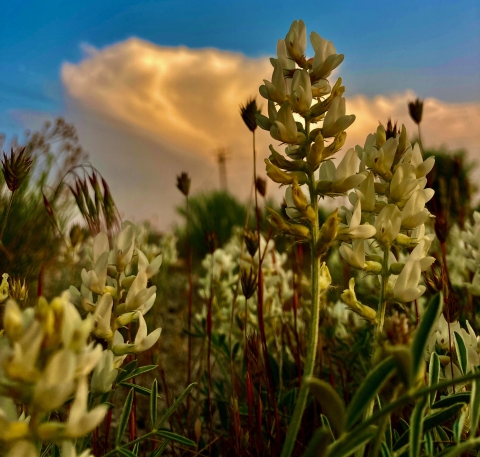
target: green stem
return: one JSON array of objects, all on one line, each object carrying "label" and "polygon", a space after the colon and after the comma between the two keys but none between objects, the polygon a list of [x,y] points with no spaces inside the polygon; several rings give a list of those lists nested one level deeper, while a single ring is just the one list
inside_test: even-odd
[{"label": "green stem", "polygon": [[11,208],[15,192],[13,191],[11,194],[7,208],[5,216],[3,220],[2,227],[0,233],[0,248],[7,256],[11,261],[12,256],[11,255],[6,248],[3,243],[3,236],[6,226],[9,215]]},{"label": "green stem", "polygon": [[0,234],[0,243],[3,238],[4,231],[6,227],[7,222],[12,204],[15,192],[11,192],[11,194],[7,208],[5,216],[3,220],[2,227]]},{"label": "green stem", "polygon": [[[293,451],[307,401],[309,389],[306,380],[313,375],[319,335],[319,322],[320,300],[321,292],[319,282],[321,259],[316,253],[316,246],[319,236],[318,203],[315,187],[315,178],[313,173],[308,173],[308,181],[310,194],[311,204],[315,214],[315,220],[310,226],[311,238],[310,242],[312,263],[311,268],[312,296],[311,321],[308,338],[307,353],[300,390],[287,434],[281,457],[290,457]],[[309,133],[309,123],[307,120],[306,127],[306,132],[307,138]]]},{"label": "green stem", "polygon": [[385,320],[385,316],[387,304],[386,293],[389,276],[390,276],[388,263],[389,257],[390,248],[388,245],[384,247],[384,253],[382,266],[381,281],[381,293],[380,295],[377,313],[377,322],[376,333],[377,341],[383,330]]},{"label": "green stem", "polygon": [[118,449],[125,449],[137,443],[149,438],[157,433],[157,430],[153,430],[138,438],[122,446],[119,446],[110,451],[103,455],[103,457],[107,457],[113,455],[118,452]]}]

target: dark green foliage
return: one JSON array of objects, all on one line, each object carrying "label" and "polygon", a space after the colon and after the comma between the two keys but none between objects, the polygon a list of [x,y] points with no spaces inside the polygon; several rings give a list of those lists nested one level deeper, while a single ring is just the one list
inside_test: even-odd
[{"label": "dark green foliage", "polygon": [[[233,196],[227,192],[221,191],[213,191],[213,192],[196,195],[189,198],[190,230],[192,252],[194,253],[195,259],[201,259],[209,252],[213,249],[223,246],[230,238],[234,227],[244,227],[248,209]],[[183,206],[178,208],[179,214],[186,218],[186,208]],[[185,245],[180,239],[179,247]],[[253,224],[253,213],[250,217]]]}]

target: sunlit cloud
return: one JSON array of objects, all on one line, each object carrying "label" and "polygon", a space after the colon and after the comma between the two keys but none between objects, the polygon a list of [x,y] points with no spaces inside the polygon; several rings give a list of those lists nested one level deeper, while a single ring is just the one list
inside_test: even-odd
[{"label": "sunlit cloud", "polygon": [[[214,49],[198,49],[163,47],[133,38],[99,50],[83,44],[85,58],[77,64],[64,63],[61,76],[69,99],[70,116],[78,126],[81,140],[85,142],[94,162],[106,168],[105,173],[118,193],[118,199],[132,206],[125,212],[141,218],[150,217],[147,208],[154,200],[157,205],[168,205],[181,200],[176,194],[175,175],[182,171],[189,171],[194,177],[193,190],[218,189],[219,179],[214,157],[218,148],[225,147],[228,155],[227,170],[229,190],[244,200],[249,194],[251,183],[251,135],[239,116],[239,105],[257,93],[263,79],[271,77],[271,66],[267,57],[255,59],[236,53]],[[428,97],[425,101],[422,134],[426,147],[466,148],[473,157],[480,149],[480,130],[471,126],[480,125],[480,103],[452,104]],[[408,116],[407,101],[415,99],[416,94],[408,90],[398,94],[378,95],[372,99],[361,95],[349,97],[347,80],[347,114],[356,114],[356,121],[349,129],[345,148],[364,143],[366,136],[390,118],[406,125],[411,137],[417,137],[417,129]],[[267,132],[259,131],[257,138],[258,163],[260,171],[264,170],[261,160],[269,155],[268,146],[272,141]],[[163,222],[172,218],[173,210],[158,208],[154,210]],[[274,191],[275,184],[269,183],[270,192],[279,197],[282,193]],[[266,109],[266,101],[257,95],[257,101]],[[103,122],[92,122],[93,117]],[[152,178],[154,183],[146,184]]]}]

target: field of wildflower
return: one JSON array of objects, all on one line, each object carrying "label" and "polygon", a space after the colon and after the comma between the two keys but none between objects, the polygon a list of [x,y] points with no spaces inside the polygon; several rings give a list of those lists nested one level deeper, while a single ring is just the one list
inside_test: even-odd
[{"label": "field of wildflower", "polygon": [[[8,457],[207,456],[357,457],[478,456],[480,447],[480,216],[471,203],[470,168],[461,153],[424,150],[421,130],[423,103],[418,99],[409,103],[409,113],[419,130],[411,132],[389,120],[353,149],[342,149],[356,115],[347,113],[342,79],[328,80],[344,59],[331,42],[314,32],[309,35],[314,57],[306,57],[307,33],[303,20],[294,21],[284,39],[278,41],[272,76],[258,90],[269,110],[263,115],[254,97],[239,108],[246,134],[252,136],[253,198],[246,206],[224,191],[191,196],[189,174],[180,170],[176,183],[185,203],[178,210],[184,221],[174,232],[159,234],[148,224],[134,224],[121,218],[105,178],[87,162],[73,126],[61,119],[28,136],[24,145],[14,144],[3,154],[0,202],[1,337],[0,342],[0,455]],[[255,134],[259,127],[271,134],[270,156],[265,161],[268,184],[257,169]],[[283,186],[286,196],[281,206],[266,199],[266,186]],[[73,211],[79,212],[82,222],[71,224]],[[53,173],[52,162],[61,163],[60,172]]]}]

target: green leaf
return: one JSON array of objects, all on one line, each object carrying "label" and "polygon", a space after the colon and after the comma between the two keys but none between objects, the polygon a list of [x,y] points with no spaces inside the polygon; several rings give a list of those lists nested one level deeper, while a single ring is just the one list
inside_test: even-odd
[{"label": "green leaf", "polygon": [[378,427],[373,425],[367,427],[362,429],[360,433],[356,433],[353,437],[349,434],[345,434],[342,438],[338,440],[329,447],[327,455],[329,457],[347,457],[354,453],[357,449],[361,447],[366,445],[377,433]]},{"label": "green leaf", "polygon": [[400,345],[398,346],[394,346],[388,350],[389,354],[393,356],[397,362],[398,366],[397,372],[403,383],[408,390],[412,385],[414,380],[412,370],[413,360],[411,351],[409,347]]},{"label": "green leaf", "polygon": [[49,443],[41,454],[41,457],[46,457],[49,453],[49,452],[51,449],[53,445],[53,443]]},{"label": "green leaf", "polygon": [[116,446],[119,446],[121,442],[124,433],[129,419],[132,408],[133,400],[134,389],[131,389],[127,396],[120,418],[115,443]]},{"label": "green leaf", "polygon": [[123,448],[117,448],[116,451],[119,454],[126,457],[137,457],[137,454],[127,449]]},{"label": "green leaf", "polygon": [[460,403],[469,403],[471,394],[468,392],[460,392],[462,393],[452,394],[447,396],[434,403],[431,407],[432,410],[437,409],[444,408]]},{"label": "green leaf", "polygon": [[411,416],[411,423],[409,437],[409,457],[416,457],[420,455],[420,452],[423,434],[423,423],[424,413],[427,403],[428,397],[424,396],[417,402]]},{"label": "green leaf", "polygon": [[[434,352],[432,352],[430,359],[428,378],[428,385],[431,386],[437,384],[439,380],[440,374],[440,363],[438,355]],[[429,398],[429,403],[431,407],[436,397],[437,392],[433,391],[435,392],[430,393]]]},{"label": "green leaf", "polygon": [[436,457],[456,457],[475,447],[480,444],[480,438],[468,440],[454,446],[445,448],[444,451],[440,452]]},{"label": "green leaf", "polygon": [[335,439],[333,432],[328,419],[325,415],[321,414],[320,417],[322,424],[322,428],[326,428],[330,431],[331,435],[331,441],[334,441]]},{"label": "green leaf", "polygon": [[[480,419],[480,379],[478,378],[472,382],[471,392],[470,409],[469,407],[470,415],[470,427],[469,438],[474,438],[479,425]],[[479,368],[475,368],[475,372],[479,372]]]},{"label": "green leaf", "polygon": [[136,455],[138,455],[139,450],[140,442],[137,442],[134,446],[132,451],[134,451],[132,452]]},{"label": "green leaf", "polygon": [[157,413],[158,391],[158,386],[157,381],[158,380],[154,379],[152,386],[150,397],[150,416],[152,427],[154,428],[156,427],[157,417]]},{"label": "green leaf", "polygon": [[316,430],[303,456],[304,457],[324,457],[327,450],[327,446],[331,443],[332,439],[331,429],[324,427],[322,427]]},{"label": "green leaf", "polygon": [[198,384],[195,383],[191,383],[186,389],[175,401],[166,412],[162,417],[159,422],[158,425],[159,426],[167,420],[184,400],[191,390]]},{"label": "green leaf", "polygon": [[368,404],[374,399],[376,394],[395,368],[396,362],[392,356],[383,361],[370,371],[363,383],[360,386],[353,397],[351,402],[347,409],[347,417],[346,428],[349,429],[355,424]]},{"label": "green leaf", "polygon": [[453,426],[453,430],[454,440],[458,443],[462,442],[462,438],[463,428],[465,423],[467,411],[463,410],[460,415],[455,422]]},{"label": "green leaf", "polygon": [[440,444],[443,450],[444,445],[443,442],[447,443],[448,442],[450,441],[450,437],[448,435],[445,431],[443,427],[439,426],[438,426],[434,428],[434,430],[439,438],[437,441],[441,441],[443,443],[440,443]]},{"label": "green leaf", "polygon": [[424,447],[426,455],[429,457],[433,456],[434,450],[434,440],[431,432],[428,432],[424,434],[425,439],[425,443]]},{"label": "green leaf", "polygon": [[164,438],[170,440],[175,441],[184,445],[193,447],[197,446],[195,442],[187,438],[167,430],[157,430],[156,434],[163,437]]},{"label": "green leaf", "polygon": [[458,332],[454,331],[454,335],[456,343],[455,346],[458,361],[459,361],[461,371],[464,376],[467,373],[468,361],[468,354],[465,343],[462,336]]},{"label": "green leaf", "polygon": [[153,370],[158,367],[156,366],[158,365],[146,365],[148,366],[143,366],[138,368],[134,370],[130,373],[126,375],[122,378],[122,382],[124,382],[140,375]]},{"label": "green leaf", "polygon": [[153,451],[149,456],[150,457],[157,457],[161,455],[163,453],[170,441],[169,440],[165,440],[158,449]]},{"label": "green leaf", "polygon": [[151,394],[151,390],[142,386],[140,386],[136,384],[125,382],[120,383],[121,386],[129,388],[133,388],[137,393],[147,396],[150,396]]},{"label": "green leaf", "polygon": [[393,452],[398,451],[409,442],[410,430],[411,429],[407,429],[396,441],[393,447]]},{"label": "green leaf", "polygon": [[[426,417],[423,421],[423,428],[424,432],[428,432],[430,430],[446,421],[456,414],[463,406],[463,404],[456,404],[451,407]],[[409,441],[412,442],[410,435],[410,428],[397,440],[393,448],[394,451],[397,451],[407,444]],[[419,453],[416,455],[420,455]]]},{"label": "green leaf", "polygon": [[315,378],[311,378],[306,381],[309,387],[310,391],[314,396],[321,406],[325,415],[328,419],[330,423],[340,436],[345,428],[345,407],[343,401],[333,387],[328,383],[322,380]]},{"label": "green leaf", "polygon": [[428,416],[424,419],[424,430],[428,431],[437,426],[443,423],[459,412],[462,409],[463,405],[461,402],[460,404],[456,404],[441,411],[435,413]]},{"label": "green leaf", "polygon": [[392,457],[392,455],[388,446],[386,442],[382,442],[381,452],[381,456],[384,457]]},{"label": "green leaf", "polygon": [[138,362],[136,361],[138,360],[133,360],[123,367],[120,372],[117,378],[117,383],[121,383],[127,375],[131,373],[136,367]]},{"label": "green leaf", "polygon": [[255,115],[257,123],[258,126],[264,130],[265,130],[269,131],[271,126],[273,125],[269,118],[259,113],[256,113]]},{"label": "green leaf", "polygon": [[412,349],[413,363],[412,365],[414,378],[417,379],[421,366],[422,366],[424,354],[429,337],[432,333],[433,327],[440,314],[442,306],[442,302],[440,294],[436,294],[430,301],[418,327],[412,344]]},{"label": "green leaf", "polygon": [[107,401],[100,403],[108,407],[108,410],[110,410],[114,408],[115,408],[116,405],[110,402]]}]

